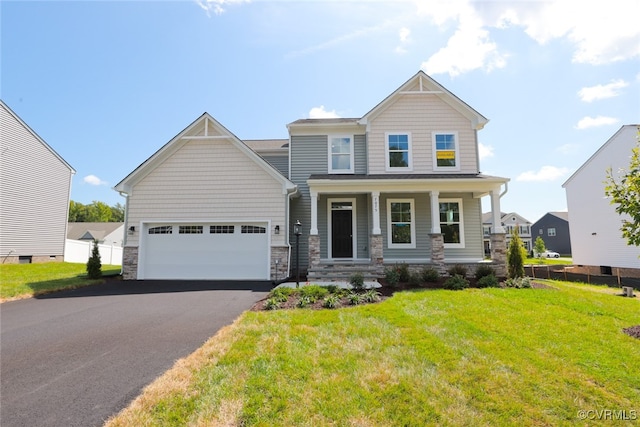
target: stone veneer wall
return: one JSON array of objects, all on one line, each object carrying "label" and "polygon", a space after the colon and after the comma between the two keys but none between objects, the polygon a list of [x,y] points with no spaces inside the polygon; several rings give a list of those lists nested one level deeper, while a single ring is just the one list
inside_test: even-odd
[{"label": "stone veneer wall", "polygon": [[[280,246],[278,247],[271,247],[271,260],[270,279],[276,281],[280,281],[286,279],[290,275],[289,266],[289,246]],[[276,265],[276,260],[278,262]]]},{"label": "stone veneer wall", "polygon": [[496,274],[499,277],[506,277],[507,273],[507,255],[506,234],[502,233],[498,233],[496,234],[492,234],[490,243],[491,245],[491,257]]},{"label": "stone veneer wall", "polygon": [[375,235],[370,235],[370,250],[371,264],[375,266],[382,266],[384,262],[383,249],[383,240],[382,235],[379,234]]},{"label": "stone veneer wall", "polygon": [[317,267],[320,263],[320,237],[317,235],[309,235],[308,239],[309,255],[309,268]]},{"label": "stone veneer wall", "polygon": [[122,261],[123,280],[137,280],[138,254],[138,247],[129,247],[125,246],[123,249],[123,263]]},{"label": "stone veneer wall", "polygon": [[431,262],[441,275],[446,272],[445,261],[444,240],[442,234],[438,233],[436,234],[430,234],[431,242]]}]

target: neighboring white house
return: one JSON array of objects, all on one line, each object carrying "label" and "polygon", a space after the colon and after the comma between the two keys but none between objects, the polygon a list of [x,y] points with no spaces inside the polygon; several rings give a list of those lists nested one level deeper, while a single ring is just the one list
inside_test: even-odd
[{"label": "neighboring white house", "polygon": [[[506,243],[508,247],[514,229],[517,229],[520,238],[527,252],[531,251],[533,247],[531,228],[532,223],[527,219],[516,213],[505,213],[501,212],[500,215],[501,225],[505,228],[506,234]],[[482,214],[484,243],[485,253],[489,253],[490,249],[490,243],[491,231],[493,224],[492,212],[488,212]]]},{"label": "neighboring white house", "polygon": [[123,261],[123,278],[128,279],[237,279],[266,280],[286,277],[289,271],[290,249],[288,232],[289,216],[289,199],[296,194],[296,186],[286,178],[274,167],[208,114],[204,113],[114,187],[126,198],[126,228]]},{"label": "neighboring white house", "polygon": [[0,263],[23,263],[57,261],[63,261],[70,195],[71,180],[76,171],[4,103],[0,101]]},{"label": "neighboring white house", "polygon": [[124,222],[70,222],[68,225],[67,238],[73,240],[92,241],[96,240],[101,244],[122,247],[124,240]]},{"label": "neighboring white house", "polygon": [[605,195],[604,185],[609,167],[617,177],[621,168],[628,171],[632,150],[635,146],[640,125],[624,125],[562,185],[566,190],[569,217],[569,223],[572,253],[574,264],[599,267],[604,274],[612,274],[612,268],[621,268],[640,269],[640,247],[627,245],[627,241],[622,236],[620,229],[622,216],[615,212],[615,207]]}]

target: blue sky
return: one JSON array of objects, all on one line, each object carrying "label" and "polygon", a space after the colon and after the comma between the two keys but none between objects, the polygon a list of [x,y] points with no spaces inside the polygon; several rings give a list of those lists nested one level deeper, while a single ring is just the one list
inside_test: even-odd
[{"label": "blue sky", "polygon": [[205,111],[242,139],[287,138],[286,124],[301,118],[360,117],[421,69],[490,120],[479,134],[482,173],[511,178],[508,192],[502,200],[502,211],[518,213],[533,222],[549,211],[566,210],[566,198],[562,183],[624,124],[640,123],[640,4],[637,0],[581,1],[365,1],[245,1],[241,0],[155,1],[0,1],[1,45],[0,97],[75,169],[71,198],[84,204],[96,199],[111,204],[125,201],[112,187]]}]

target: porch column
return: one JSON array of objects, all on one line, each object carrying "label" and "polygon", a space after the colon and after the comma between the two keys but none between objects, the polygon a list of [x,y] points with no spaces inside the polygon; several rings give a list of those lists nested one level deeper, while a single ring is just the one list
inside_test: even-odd
[{"label": "porch column", "polygon": [[493,224],[492,233],[504,233],[506,232],[504,228],[501,223],[501,218],[500,195],[500,188],[491,191],[490,197],[491,197],[492,214],[493,220]]},{"label": "porch column", "polygon": [[371,192],[372,202],[372,218],[373,222],[372,235],[381,235],[380,220],[380,215],[379,202],[380,192]]},{"label": "porch column", "polygon": [[431,234],[440,234],[441,232],[439,213],[439,191],[430,191],[431,213]]},{"label": "porch column", "polygon": [[310,235],[318,235],[317,215],[318,203],[318,192],[310,192],[311,200],[311,218],[310,231]]},{"label": "porch column", "polygon": [[430,244],[431,242],[431,262],[442,275],[445,271],[445,263],[444,240],[440,224],[439,207],[439,191],[430,191],[431,221]]},{"label": "porch column", "polygon": [[383,274],[383,243],[380,224],[380,209],[379,205],[380,191],[372,191],[371,196],[372,204],[371,208],[372,216],[372,229],[370,239],[370,252],[371,264],[375,266],[378,274]]}]

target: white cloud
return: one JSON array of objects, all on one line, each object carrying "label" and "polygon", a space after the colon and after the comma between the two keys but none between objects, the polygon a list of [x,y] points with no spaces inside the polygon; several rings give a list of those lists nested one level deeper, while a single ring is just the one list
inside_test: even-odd
[{"label": "white cloud", "polygon": [[83,180],[85,183],[96,186],[107,185],[109,184],[107,182],[102,180],[98,177],[92,174],[89,175],[84,177]]},{"label": "white cloud", "polygon": [[226,6],[234,4],[250,3],[252,0],[195,0],[196,2],[207,14],[209,17],[211,12],[215,13],[217,15],[224,13]]},{"label": "white cloud", "polygon": [[576,144],[572,144],[568,143],[570,144],[565,144],[556,148],[556,151],[562,154],[566,155],[571,154],[576,152],[579,147],[580,146]]},{"label": "white cloud", "polygon": [[613,80],[608,84],[581,88],[578,95],[583,102],[591,102],[595,100],[610,98],[620,95],[620,89],[627,87],[629,84],[621,79]]},{"label": "white cloud", "polygon": [[579,121],[575,127],[575,128],[580,130],[588,128],[615,124],[619,122],[619,120],[615,118],[611,117],[603,116],[592,117],[586,116]]},{"label": "white cloud", "polygon": [[326,111],[324,105],[320,105],[322,106],[312,108],[309,113],[309,117],[310,119],[333,118],[338,118],[340,117],[336,112],[335,110],[330,111]]},{"label": "white cloud", "polygon": [[485,145],[481,143],[478,144],[479,152],[479,156],[480,160],[487,158],[493,157],[494,155],[494,148],[491,146]]},{"label": "white cloud", "polygon": [[533,181],[537,182],[546,181],[553,181],[563,177],[569,172],[569,168],[560,168],[552,166],[544,166],[538,171],[527,171],[520,174],[516,179],[518,181],[532,182]]},{"label": "white cloud", "polygon": [[406,46],[411,43],[411,30],[408,28],[404,27],[399,30],[399,34],[400,44],[395,48],[396,53],[403,54],[407,53]]}]

